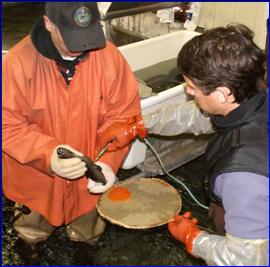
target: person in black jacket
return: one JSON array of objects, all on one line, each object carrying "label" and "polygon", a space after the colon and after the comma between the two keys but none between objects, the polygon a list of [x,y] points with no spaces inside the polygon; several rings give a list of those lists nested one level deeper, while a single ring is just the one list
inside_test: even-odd
[{"label": "person in black jacket", "polygon": [[253,32],[245,26],[239,24],[215,28],[193,38],[184,45],[178,56],[178,65],[186,82],[186,93],[193,96],[195,101],[202,110],[210,114],[215,133],[213,139],[209,142],[206,154],[207,173],[206,178],[206,185],[211,201],[209,213],[215,223],[217,234],[213,235],[201,230],[196,227],[197,219],[192,217],[191,212],[176,216],[173,221],[168,225],[170,233],[178,240],[185,244],[189,253],[204,260],[210,265],[268,265],[268,235],[269,231],[268,212],[269,195],[268,176],[268,129],[267,125],[268,117],[266,92],[264,89],[265,57],[262,51],[253,41]]}]

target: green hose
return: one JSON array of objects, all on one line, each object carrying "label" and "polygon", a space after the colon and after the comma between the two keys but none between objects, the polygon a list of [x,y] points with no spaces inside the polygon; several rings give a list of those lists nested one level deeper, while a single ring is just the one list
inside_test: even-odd
[{"label": "green hose", "polygon": [[172,175],[165,169],[164,165],[161,160],[157,152],[151,144],[146,138],[140,138],[140,140],[141,140],[149,147],[156,157],[162,169],[172,180],[178,184],[180,184],[188,193],[193,200],[201,207],[205,209],[209,210],[209,207],[206,206],[198,201],[195,197],[191,192],[187,186],[181,181],[176,178]]}]

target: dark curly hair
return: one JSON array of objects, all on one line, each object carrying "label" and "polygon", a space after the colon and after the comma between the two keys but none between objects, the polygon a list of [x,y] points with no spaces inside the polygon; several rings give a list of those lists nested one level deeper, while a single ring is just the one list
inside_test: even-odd
[{"label": "dark curly hair", "polygon": [[179,53],[177,63],[181,73],[190,79],[201,88],[203,93],[207,95],[216,90],[217,87],[224,86],[229,88],[234,96],[237,103],[240,103],[258,93],[263,87],[263,83],[265,71],[265,65],[264,67],[265,57],[263,51],[253,42],[253,32],[247,27],[241,24],[231,24],[226,27],[221,27],[215,28],[193,38],[185,44]]}]

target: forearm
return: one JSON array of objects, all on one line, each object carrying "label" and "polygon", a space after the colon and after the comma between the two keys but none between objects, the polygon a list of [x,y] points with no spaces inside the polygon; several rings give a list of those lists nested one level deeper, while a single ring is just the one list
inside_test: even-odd
[{"label": "forearm", "polygon": [[50,169],[50,158],[53,148],[59,144],[55,138],[50,136],[43,133],[39,127],[35,124],[31,124],[24,122],[13,124],[7,122],[4,112],[3,111],[2,136],[2,151],[14,159],[21,163],[35,168],[47,174],[51,174]]},{"label": "forearm", "polygon": [[113,152],[107,152],[98,160],[110,166],[114,172],[116,174],[121,166],[129,150],[129,146],[123,148]]},{"label": "forearm", "polygon": [[268,265],[268,240],[264,240],[260,239],[256,240],[245,239],[232,236],[228,234],[225,236],[211,235],[206,232],[202,232],[194,239],[193,244],[192,254],[197,257],[204,259],[208,265],[217,265],[221,266],[228,265],[234,266],[239,265]]},{"label": "forearm", "polygon": [[2,151],[20,163],[28,165],[48,174],[50,174],[50,156],[54,147],[58,145],[58,141],[53,137],[47,134],[35,123],[29,119],[31,112],[31,93],[34,89],[29,87],[28,80],[24,72],[25,69],[19,60],[15,62],[11,63],[6,58],[3,62],[2,105]]}]

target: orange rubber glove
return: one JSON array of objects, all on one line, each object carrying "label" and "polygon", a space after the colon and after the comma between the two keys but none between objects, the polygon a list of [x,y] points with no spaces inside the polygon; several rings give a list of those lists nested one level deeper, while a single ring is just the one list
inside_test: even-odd
[{"label": "orange rubber glove", "polygon": [[179,241],[185,244],[187,250],[191,255],[192,253],[192,245],[193,241],[201,231],[196,227],[197,222],[199,221],[195,218],[191,218],[191,213],[192,212],[188,211],[183,214],[184,215],[179,215],[174,217],[172,222],[168,223],[168,229],[172,236]]},{"label": "orange rubber glove", "polygon": [[144,126],[144,123],[141,115],[137,115],[130,118],[125,122],[118,122],[112,125],[106,129],[100,137],[98,137],[98,148],[97,150],[99,151],[104,147],[110,142],[111,142],[107,149],[109,152],[118,150],[126,146],[134,139],[138,136],[142,137],[140,138],[144,138],[148,135],[147,130]]}]

